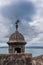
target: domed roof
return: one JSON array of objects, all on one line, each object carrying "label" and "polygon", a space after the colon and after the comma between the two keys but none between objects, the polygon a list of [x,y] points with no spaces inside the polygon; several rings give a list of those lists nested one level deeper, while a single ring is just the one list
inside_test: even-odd
[{"label": "domed roof", "polygon": [[10,36],[9,41],[19,42],[22,41],[22,42],[25,41],[24,38],[24,36],[20,33],[18,31],[14,31],[16,32],[14,33]]},{"label": "domed roof", "polygon": [[10,37],[8,43],[7,41],[8,44],[15,43],[15,42],[22,43],[23,41],[23,44],[27,44],[26,43],[24,39],[24,37],[20,32],[19,34],[18,27],[19,20],[17,20],[16,23],[16,29],[15,33],[13,33]]}]

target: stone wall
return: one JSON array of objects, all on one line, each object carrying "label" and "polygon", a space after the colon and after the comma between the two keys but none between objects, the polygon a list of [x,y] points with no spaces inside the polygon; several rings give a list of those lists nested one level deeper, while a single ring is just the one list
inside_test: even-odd
[{"label": "stone wall", "polygon": [[16,54],[0,54],[0,65],[32,65],[32,55],[30,54],[22,54],[18,53]]},{"label": "stone wall", "polygon": [[39,55],[41,56],[33,57],[32,64],[33,65],[43,65],[43,55]]}]

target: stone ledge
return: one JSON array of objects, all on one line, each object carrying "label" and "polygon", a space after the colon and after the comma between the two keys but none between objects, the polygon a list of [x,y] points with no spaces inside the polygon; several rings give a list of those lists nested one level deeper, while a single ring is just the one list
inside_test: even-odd
[{"label": "stone ledge", "polygon": [[43,55],[39,55],[41,56],[33,57],[32,60],[32,65],[43,65]]},{"label": "stone ledge", "polygon": [[0,54],[0,65],[32,65],[32,54],[29,54],[25,53],[27,54],[23,53],[15,53],[17,54],[13,53],[15,54]]}]

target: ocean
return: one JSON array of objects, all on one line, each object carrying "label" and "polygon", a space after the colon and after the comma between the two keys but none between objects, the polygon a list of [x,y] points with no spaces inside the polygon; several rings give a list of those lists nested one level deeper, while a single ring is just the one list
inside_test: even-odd
[{"label": "ocean", "polygon": [[[32,53],[32,55],[33,57],[41,55],[43,55],[43,48],[25,48],[25,53]],[[8,48],[0,48],[0,54],[8,54],[9,52],[8,53]]]}]

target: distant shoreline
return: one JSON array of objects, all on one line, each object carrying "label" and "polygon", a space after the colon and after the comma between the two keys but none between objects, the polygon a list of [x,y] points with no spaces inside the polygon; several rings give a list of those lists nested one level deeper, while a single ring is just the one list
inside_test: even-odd
[{"label": "distant shoreline", "polygon": [[43,47],[27,47],[25,48],[30,48],[39,49],[43,49]]},{"label": "distant shoreline", "polygon": [[[43,49],[43,47],[37,46],[31,46],[29,47],[24,47],[27,48],[38,49]],[[6,46],[7,47],[0,47],[1,48],[10,48]]]}]

